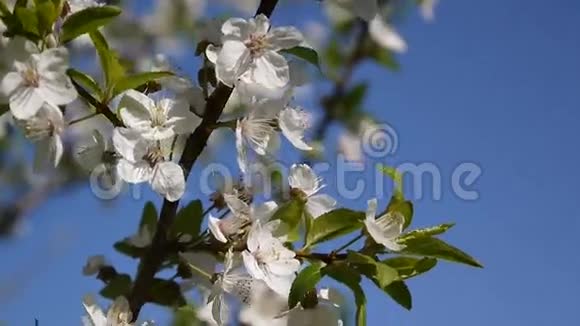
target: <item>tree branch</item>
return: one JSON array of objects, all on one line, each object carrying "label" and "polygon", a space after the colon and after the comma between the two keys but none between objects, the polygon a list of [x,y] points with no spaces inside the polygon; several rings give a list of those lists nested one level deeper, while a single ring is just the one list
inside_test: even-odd
[{"label": "tree branch", "polygon": [[[167,255],[167,249],[169,242],[167,237],[169,229],[173,223],[178,209],[179,201],[172,202],[164,200],[156,230],[152,243],[139,265],[134,285],[128,299],[133,316],[133,321],[137,320],[142,307],[148,300],[150,286],[157,272],[165,259]],[[187,178],[194,164],[205,147],[210,136],[233,90],[233,89],[220,83],[208,99],[206,105],[202,121],[191,136],[187,140],[181,159],[179,163],[183,169],[185,177]],[[256,14],[263,14],[270,16],[279,0],[262,0]]]}]

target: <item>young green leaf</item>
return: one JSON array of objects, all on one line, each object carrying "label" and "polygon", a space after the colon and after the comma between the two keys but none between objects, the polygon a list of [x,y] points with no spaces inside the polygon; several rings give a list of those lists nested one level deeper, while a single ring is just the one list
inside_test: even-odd
[{"label": "young green leaf", "polygon": [[157,80],[164,77],[169,77],[175,75],[171,72],[167,71],[161,71],[157,72],[149,72],[141,73],[134,75],[124,77],[115,84],[112,96],[113,97],[127,90],[131,89],[135,89],[151,81]]},{"label": "young green leaf", "polygon": [[66,18],[61,28],[60,41],[63,43],[70,41],[81,35],[95,31],[100,27],[109,23],[112,19],[121,14],[121,8],[114,6],[110,6],[105,6],[90,7],[75,13]]},{"label": "young green leaf", "polygon": [[126,274],[119,274],[113,279],[100,291],[100,295],[108,299],[114,300],[120,296],[126,296],[130,293],[132,285],[131,277]]},{"label": "young green leaf", "polygon": [[402,281],[395,281],[385,288],[383,290],[396,302],[403,307],[408,310],[412,310],[412,296],[406,284]]},{"label": "young green leaf", "polygon": [[150,302],[163,306],[172,307],[178,307],[185,306],[187,303],[181,291],[179,284],[173,281],[155,278],[152,283],[150,289],[151,296],[150,298]]},{"label": "young green leaf", "polygon": [[365,217],[365,213],[340,208],[324,214],[313,220],[313,222],[308,234],[305,246],[310,247],[319,243],[331,240],[350,233],[362,227],[362,222]]},{"label": "young green leaf", "polygon": [[437,260],[433,258],[416,258],[410,257],[401,256],[383,260],[381,263],[385,264],[397,270],[398,274],[401,279],[407,279],[424,273],[430,270],[436,266]]},{"label": "young green leaf", "polygon": [[399,200],[404,201],[403,184],[403,174],[400,172],[395,168],[381,164],[377,167],[381,172],[390,177],[393,181],[395,186],[393,196],[397,198]]},{"label": "young green leaf", "polygon": [[140,223],[139,229],[146,227],[149,231],[152,236],[155,232],[157,227],[157,220],[158,214],[154,204],[152,202],[148,201],[144,206]]},{"label": "young green leaf", "polygon": [[456,224],[452,223],[445,223],[447,224],[442,224],[431,227],[418,229],[409,232],[401,236],[401,239],[405,239],[425,237],[429,237],[445,233],[445,232],[451,228]]},{"label": "young green leaf", "polygon": [[350,288],[354,295],[357,308],[356,313],[356,326],[366,326],[366,298],[363,290],[360,284],[361,282],[361,277],[359,273],[348,266],[347,264],[342,263],[340,264],[334,264],[326,266],[322,271],[324,275],[327,275]]},{"label": "young green leaf", "polygon": [[97,83],[92,77],[84,73],[73,68],[69,68],[67,71],[67,75],[75,82],[87,90],[98,98],[102,97],[102,92]]},{"label": "young green leaf", "polygon": [[442,240],[432,237],[419,237],[417,238],[407,238],[400,242],[407,247],[401,252],[404,254],[408,254],[429,257],[437,258],[454,262],[461,263],[476,267],[483,267],[478,261],[466,253],[455,247],[448,244]]},{"label": "young green leaf", "polygon": [[199,233],[201,228],[201,224],[203,220],[202,216],[203,212],[202,204],[200,200],[195,200],[190,202],[187,206],[183,207],[178,213],[172,226],[171,227],[170,232],[172,235],[176,235],[179,233],[187,234],[196,237]]},{"label": "young green leaf", "polygon": [[294,308],[305,296],[307,292],[316,287],[316,284],[320,281],[322,277],[321,270],[321,264],[312,264],[302,270],[297,276],[292,285],[288,299],[288,305],[290,309]]},{"label": "young green leaf", "polygon": [[403,215],[405,222],[403,226],[404,229],[408,228],[412,222],[414,210],[412,202],[407,200],[401,199],[395,195],[393,195],[387,207],[386,212],[397,212]]},{"label": "young green leaf", "polygon": [[303,215],[305,204],[304,202],[297,199],[292,199],[279,207],[270,220],[279,220],[286,224],[286,225],[290,231],[297,229],[299,225]]},{"label": "young green leaf", "polygon": [[42,35],[47,35],[53,31],[53,25],[58,17],[59,13],[56,8],[54,3],[50,0],[36,0],[36,11],[38,22],[39,33]]},{"label": "young green leaf", "polygon": [[314,49],[306,47],[298,46],[293,48],[289,49],[282,50],[281,52],[284,52],[290,54],[308,62],[320,69],[320,60],[318,54]]},{"label": "young green leaf", "polygon": [[170,326],[198,326],[201,324],[197,318],[196,309],[190,305],[188,305],[177,308],[173,315],[173,319]]},{"label": "young green leaf", "polygon": [[21,7],[17,7],[19,8],[15,8],[15,15],[20,23],[21,26],[24,33],[29,34],[36,37],[40,37],[39,27],[39,23],[38,18],[34,9],[27,8]]},{"label": "young green leaf", "polygon": [[373,258],[350,250],[347,255],[348,264],[374,282],[379,287],[383,289],[394,281],[399,279],[399,275],[395,269],[385,264],[378,262]]},{"label": "young green leaf", "polygon": [[111,99],[111,95],[113,88],[117,81],[124,77],[125,71],[119,60],[118,56],[115,51],[111,50],[104,37],[98,30],[89,33],[89,34],[98,54],[105,79],[105,94],[101,100],[107,101]]}]

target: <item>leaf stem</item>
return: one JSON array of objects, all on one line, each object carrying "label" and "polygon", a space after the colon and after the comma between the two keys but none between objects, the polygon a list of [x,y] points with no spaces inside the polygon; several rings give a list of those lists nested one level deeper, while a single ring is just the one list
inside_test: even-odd
[{"label": "leaf stem", "polygon": [[94,117],[100,114],[96,112],[94,113],[93,113],[84,117],[78,118],[80,119],[73,120],[68,123],[69,126],[71,126],[73,125],[89,119]]},{"label": "leaf stem", "polygon": [[364,236],[362,232],[361,234],[356,237],[352,239],[347,243],[337,249],[332,252],[334,253],[338,253],[343,250],[347,248],[351,245],[355,243],[359,240]]}]

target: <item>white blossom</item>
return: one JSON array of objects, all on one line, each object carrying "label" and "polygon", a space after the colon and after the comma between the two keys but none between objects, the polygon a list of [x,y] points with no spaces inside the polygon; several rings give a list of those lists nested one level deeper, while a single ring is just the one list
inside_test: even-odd
[{"label": "white blossom", "polygon": [[280,295],[273,291],[263,283],[260,283],[252,293],[252,297],[251,304],[245,306],[240,310],[239,319],[244,325],[255,326],[287,326],[287,319],[285,316],[281,316],[281,313],[288,308],[287,303],[288,302],[287,298]]},{"label": "white blossom", "polygon": [[189,109],[189,105],[184,101],[166,98],[156,101],[144,94],[133,90],[128,90],[122,97],[119,103],[119,114],[121,118],[126,126],[139,132],[145,138],[151,140],[163,140],[178,135],[190,133],[195,129],[198,118]]},{"label": "white blossom", "polygon": [[345,20],[349,19],[348,14],[353,15],[362,19],[368,21],[372,20],[379,11],[378,0],[328,0],[324,2],[327,3],[327,8],[331,15],[331,17],[339,21]]},{"label": "white blossom", "polygon": [[286,59],[277,52],[283,49],[288,49],[300,45],[303,40],[302,34],[295,27],[280,27],[270,29],[270,23],[268,18],[262,14],[248,20],[237,18],[232,18],[226,21],[222,27],[223,36],[222,41],[223,45],[216,59],[216,75],[218,79],[228,86],[233,86],[239,80],[249,85],[254,85],[267,89],[278,89],[286,87],[289,81],[289,68]]},{"label": "white blossom", "polygon": [[388,25],[380,15],[377,15],[370,21],[369,26],[369,33],[372,39],[380,46],[386,49],[399,53],[403,53],[407,51],[407,45],[405,41],[392,27]]},{"label": "white blossom", "polygon": [[270,230],[257,222],[252,228],[247,239],[247,250],[242,253],[244,264],[249,274],[255,278],[263,281],[275,292],[286,297],[289,293],[290,287],[295,277],[295,273],[300,267],[300,262],[295,257],[295,253],[291,250],[287,249],[279,239],[273,236]]},{"label": "white blossom", "polygon": [[83,300],[83,305],[88,315],[83,317],[82,321],[84,326],[128,326],[132,325],[130,322],[132,318],[132,314],[129,308],[129,303],[125,297],[118,297],[108,310],[106,315],[96,303],[94,299],[90,296],[86,296]]},{"label": "white blossom", "polygon": [[144,182],[149,182],[154,190],[165,197],[168,201],[175,201],[181,198],[185,190],[185,180],[182,168],[177,164],[167,159],[168,154],[165,149],[159,141],[154,142],[143,138],[139,132],[131,129],[123,128],[116,128],[113,133],[113,142],[116,150],[122,156],[117,166],[117,173],[124,181],[134,184]]},{"label": "white blossom", "polygon": [[40,171],[44,170],[50,166],[56,167],[62,158],[64,147],[63,142],[61,137],[64,132],[65,126],[63,115],[60,109],[56,106],[45,102],[36,113],[35,115],[25,120],[17,120],[17,124],[23,128],[26,137],[34,142],[36,146],[35,165],[35,170]]},{"label": "white blossom", "polygon": [[219,219],[210,215],[208,221],[208,227],[214,237],[221,242],[226,243],[231,236],[242,233],[244,229],[250,227],[256,221],[262,222],[264,224],[268,221],[278,206],[274,201],[269,201],[256,206],[247,204],[236,195],[230,194],[223,194],[224,198],[231,213],[223,219]]},{"label": "white blossom", "polygon": [[96,129],[87,137],[82,137],[76,144],[73,154],[78,164],[86,171],[90,173],[98,173],[104,178],[103,181],[107,187],[113,186],[117,181],[116,165],[118,160],[118,157],[111,141],[106,140],[100,132]]},{"label": "white blossom", "polygon": [[397,212],[390,212],[376,219],[377,203],[377,199],[372,199],[368,201],[368,208],[366,214],[366,218],[364,222],[367,231],[372,238],[378,243],[383,245],[388,249],[392,251],[400,251],[406,247],[397,243],[398,238],[402,232],[405,219],[403,215]]},{"label": "white blossom", "polygon": [[226,300],[225,293],[230,294],[239,299],[244,303],[250,303],[252,293],[259,281],[253,278],[244,271],[239,268],[236,258],[232,250],[229,250],[226,254],[224,262],[224,269],[223,273],[217,273],[217,279],[213,286],[208,300],[212,305],[212,316],[218,325],[224,325],[229,315],[229,308]]},{"label": "white blossom", "polygon": [[100,271],[102,267],[106,266],[106,260],[104,256],[102,255],[96,255],[88,258],[86,263],[84,266],[82,271],[83,275],[88,276],[96,275]]},{"label": "white blossom", "polygon": [[28,42],[16,37],[8,46],[7,53],[13,61],[6,74],[1,81],[0,92],[9,98],[10,110],[16,119],[27,119],[35,115],[45,102],[54,105],[65,105],[76,99],[77,93],[66,73],[68,66],[68,51],[64,48],[51,48],[40,53]]},{"label": "white blossom", "polygon": [[304,142],[304,134],[307,129],[310,128],[310,117],[307,112],[300,108],[287,107],[281,111],[278,118],[279,126],[284,136],[299,150],[308,151],[312,150],[312,147]]},{"label": "white blossom", "polygon": [[359,162],[363,161],[362,142],[360,136],[349,131],[345,131],[339,136],[338,143],[338,150],[344,157],[346,161]]},{"label": "white blossom", "polygon": [[247,150],[249,146],[257,155],[265,155],[272,139],[275,134],[274,122],[276,111],[269,105],[276,101],[261,101],[244,117],[237,122],[236,131],[236,144],[238,165],[243,173],[246,173],[248,169],[248,155]]},{"label": "white blossom", "polygon": [[311,168],[311,167],[305,164],[294,164],[291,168],[290,173],[288,178],[290,187],[300,191],[305,195],[307,201],[306,204],[306,210],[314,219],[325,213],[333,209],[336,205],[336,201],[328,195],[324,194],[317,194],[324,186],[321,179],[315,173]]},{"label": "white blossom", "polygon": [[329,293],[329,289],[321,289],[318,294],[318,303],[315,307],[306,309],[300,306],[300,305],[290,311],[287,316],[288,321],[287,325],[290,326],[342,326],[343,323],[338,305],[330,300]]}]

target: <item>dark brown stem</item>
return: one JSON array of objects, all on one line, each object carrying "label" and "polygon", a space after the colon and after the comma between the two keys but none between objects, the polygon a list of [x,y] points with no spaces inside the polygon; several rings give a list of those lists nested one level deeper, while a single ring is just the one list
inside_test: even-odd
[{"label": "dark brown stem", "polygon": [[[170,245],[167,237],[169,228],[171,227],[177,212],[179,201],[172,202],[164,200],[156,230],[152,243],[139,265],[134,285],[128,299],[133,316],[133,321],[137,320],[142,306],[147,302],[150,286],[156,274],[166,257],[168,252],[167,247]],[[187,141],[181,159],[179,163],[183,169],[186,180],[194,164],[206,146],[209,138],[231,94],[233,89],[223,84],[219,84],[207,101],[204,116],[201,123]],[[270,16],[276,5],[279,0],[262,0],[256,14],[263,14]]]},{"label": "dark brown stem", "polygon": [[342,254],[330,253],[329,254],[323,253],[307,253],[297,252],[296,255],[297,258],[309,259],[318,260],[323,262],[327,264],[330,264],[336,261],[344,260],[348,257],[347,256],[346,254]]},{"label": "dark brown stem", "polygon": [[115,127],[123,127],[124,125],[120,119],[114,114],[106,104],[102,103],[95,98],[87,91],[81,86],[73,80],[72,82],[78,93],[84,99],[96,109],[96,113],[104,115]]}]

